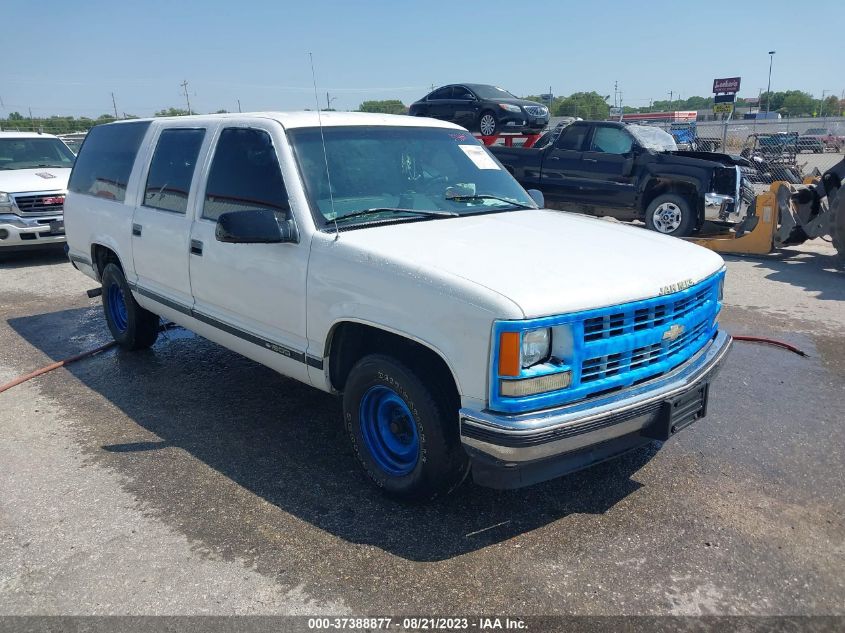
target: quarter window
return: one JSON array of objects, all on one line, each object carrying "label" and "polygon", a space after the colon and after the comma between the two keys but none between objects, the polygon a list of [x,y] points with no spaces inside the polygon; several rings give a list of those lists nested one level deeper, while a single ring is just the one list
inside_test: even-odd
[{"label": "quarter window", "polygon": [[631,152],[633,143],[632,137],[625,131],[621,129],[613,127],[596,127],[591,145],[591,151],[609,153],[622,155]]},{"label": "quarter window", "polygon": [[290,208],[278,161],[270,135],[266,131],[246,128],[226,128],[221,133],[208,178],[202,216],[215,221],[222,213],[236,211],[266,209],[283,214]]},{"label": "quarter window", "polygon": [[143,203],[146,206],[184,214],[187,209],[188,197],[199,152],[205,133],[205,129],[172,128],[161,132],[149,169]]},{"label": "quarter window", "polygon": [[586,135],[589,129],[587,126],[579,125],[569,125],[563,132],[557,143],[557,148],[563,150],[569,150],[578,151],[582,149]]},{"label": "quarter window", "polygon": [[72,192],[99,197],[120,202],[125,200],[126,188],[139,147],[150,124],[149,120],[137,122],[108,124],[94,127],[87,135],[70,177],[68,189]]}]

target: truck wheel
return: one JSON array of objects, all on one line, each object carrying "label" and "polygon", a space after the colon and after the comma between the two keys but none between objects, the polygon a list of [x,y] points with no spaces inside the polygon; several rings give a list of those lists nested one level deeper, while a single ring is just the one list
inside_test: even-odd
[{"label": "truck wheel", "polygon": [[344,422],[357,458],[372,481],[389,495],[406,500],[428,500],[442,493],[448,493],[461,482],[467,471],[467,457],[460,444],[457,413],[437,387],[436,381],[423,380],[413,371],[393,358],[383,355],[369,355],[359,361],[350,371],[343,397]]},{"label": "truck wheel", "polygon": [[696,226],[696,215],[689,201],[680,195],[674,194],[664,194],[654,199],[649,205],[645,213],[645,223],[648,228],[661,233],[678,237],[684,237],[692,234]]},{"label": "truck wheel", "polygon": [[128,284],[120,267],[112,262],[105,266],[102,276],[102,301],[107,324],[115,341],[125,350],[135,350],[147,348],[153,345],[157,338],[159,330],[159,317],[139,306],[132,295]]},{"label": "truck wheel", "polygon": [[485,111],[480,115],[478,127],[480,132],[484,136],[494,136],[497,132],[497,121],[492,111]]}]

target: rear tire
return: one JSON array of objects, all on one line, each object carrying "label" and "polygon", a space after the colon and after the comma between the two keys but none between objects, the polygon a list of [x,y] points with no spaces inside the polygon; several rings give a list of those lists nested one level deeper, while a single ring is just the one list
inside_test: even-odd
[{"label": "rear tire", "polygon": [[102,275],[102,300],[106,321],[113,338],[125,350],[135,350],[149,348],[155,343],[159,330],[159,317],[138,305],[134,298],[121,268],[116,263],[108,263],[104,268]]},{"label": "rear tire", "polygon": [[677,237],[686,237],[693,233],[697,224],[697,215],[689,200],[678,194],[664,194],[654,199],[648,206],[645,213],[645,223],[650,230]]},{"label": "rear tire", "polygon": [[347,380],[343,398],[344,423],[356,456],[369,478],[388,495],[405,500],[416,501],[428,500],[453,490],[467,473],[468,459],[460,444],[457,411],[433,379],[422,380],[417,372],[389,356],[376,354],[364,357],[352,369]]}]

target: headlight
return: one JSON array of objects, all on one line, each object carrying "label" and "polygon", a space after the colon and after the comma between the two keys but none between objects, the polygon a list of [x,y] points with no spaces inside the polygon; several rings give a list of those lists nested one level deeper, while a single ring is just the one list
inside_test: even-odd
[{"label": "headlight", "polygon": [[521,347],[521,368],[527,368],[537,364],[549,358],[551,345],[551,332],[549,328],[543,328],[541,329],[531,330],[523,333]]},{"label": "headlight", "polygon": [[725,276],[722,276],[722,277],[719,282],[718,289],[718,301],[722,301],[724,297],[724,290]]},{"label": "headlight", "polygon": [[521,107],[511,104],[500,103],[498,104],[500,108],[508,112],[521,113]]},{"label": "headlight", "polygon": [[11,204],[11,200],[9,194],[5,192],[0,192],[0,205],[9,205]]}]

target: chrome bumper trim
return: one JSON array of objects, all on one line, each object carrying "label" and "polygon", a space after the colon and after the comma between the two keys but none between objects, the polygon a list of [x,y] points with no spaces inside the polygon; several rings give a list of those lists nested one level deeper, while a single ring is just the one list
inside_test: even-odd
[{"label": "chrome bumper trim", "polygon": [[500,414],[489,411],[460,410],[462,444],[504,461],[521,462],[551,457],[638,431],[649,425],[657,415],[662,402],[686,392],[703,380],[715,374],[730,347],[732,338],[726,333],[720,330],[710,343],[684,364],[669,373],[649,381],[602,398],[589,400],[564,407],[515,415]]}]

